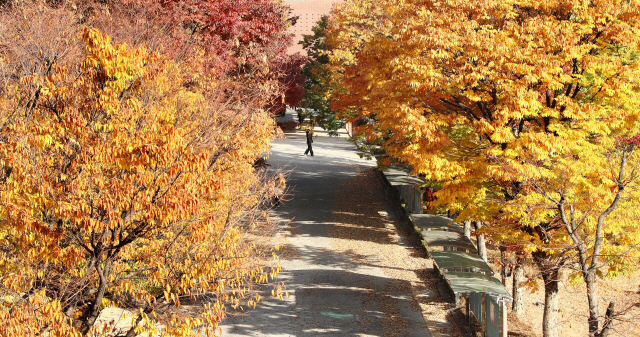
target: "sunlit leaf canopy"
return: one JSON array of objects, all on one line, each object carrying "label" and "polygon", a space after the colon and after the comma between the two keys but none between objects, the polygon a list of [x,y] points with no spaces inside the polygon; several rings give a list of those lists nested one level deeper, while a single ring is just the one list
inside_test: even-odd
[{"label": "sunlit leaf canopy", "polygon": [[[459,219],[472,218],[501,224],[497,239],[536,241],[527,234],[510,231],[514,224],[532,226],[553,221],[558,215],[553,202],[562,194],[585,218],[586,233],[595,213],[612,202],[616,190],[615,169],[619,162],[620,140],[634,137],[640,130],[639,107],[639,4],[635,1],[408,1],[350,1],[338,6],[328,40],[333,47],[332,60],[334,70],[348,91],[333,104],[347,115],[355,110],[358,118],[367,117],[371,122],[359,129],[370,138],[383,137],[386,153],[413,168],[413,172],[442,183],[437,202],[460,214]],[[627,240],[625,233],[637,233],[634,218],[635,211],[630,207],[621,207],[610,219],[610,230],[619,234],[616,240]],[[633,188],[625,196],[631,205],[638,199]],[[561,234],[556,239],[566,243]],[[637,163],[636,153],[630,160]]]}]

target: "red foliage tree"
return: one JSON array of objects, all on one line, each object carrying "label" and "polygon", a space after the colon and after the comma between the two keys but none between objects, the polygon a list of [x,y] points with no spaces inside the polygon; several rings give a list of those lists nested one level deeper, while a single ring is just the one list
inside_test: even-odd
[{"label": "red foliage tree", "polygon": [[[299,54],[287,55],[287,49],[292,41],[292,35],[287,33],[287,28],[296,22],[296,17],[290,17],[290,8],[281,2],[272,0],[217,0],[213,1],[177,0],[159,0],[174,28],[171,34],[183,41],[199,41],[207,54],[216,56],[216,71],[236,76],[267,77],[279,83],[280,95],[274,95],[266,107],[275,112],[283,109],[285,104],[293,106],[298,105],[303,95],[302,85],[304,78],[301,74],[301,68],[307,59]],[[158,0],[150,0],[157,3]]]},{"label": "red foliage tree", "polygon": [[[204,64],[214,76],[262,85],[269,80],[275,86],[268,89],[273,94],[262,107],[273,112],[284,109],[285,105],[297,106],[303,94],[301,68],[307,59],[298,53],[291,55],[286,52],[292,41],[292,35],[287,32],[287,28],[296,23],[296,17],[291,17],[289,7],[276,0],[207,0],[203,1],[187,0],[118,0],[105,4],[101,1],[93,2],[78,2],[77,6],[88,24],[104,31],[117,40],[135,45],[142,40],[152,51],[157,47],[179,58],[200,57],[205,56],[209,61]],[[103,8],[106,15],[101,15],[99,8]]]}]

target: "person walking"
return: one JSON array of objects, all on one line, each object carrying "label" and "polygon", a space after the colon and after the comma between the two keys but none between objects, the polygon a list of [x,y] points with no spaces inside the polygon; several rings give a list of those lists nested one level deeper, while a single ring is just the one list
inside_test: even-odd
[{"label": "person walking", "polygon": [[307,147],[308,145],[306,152],[305,150],[304,155],[307,155],[309,152],[312,157],[313,155],[312,145],[313,141],[313,131],[312,131],[309,129],[304,130],[306,131]]}]

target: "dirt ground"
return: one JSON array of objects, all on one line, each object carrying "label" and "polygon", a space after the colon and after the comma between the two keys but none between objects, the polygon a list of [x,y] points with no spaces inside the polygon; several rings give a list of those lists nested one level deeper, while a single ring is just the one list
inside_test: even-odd
[{"label": "dirt ground", "polygon": [[[416,308],[420,307],[425,317],[434,323],[429,328],[433,336],[461,336],[448,311],[448,304],[442,300],[438,294],[436,285],[439,280],[437,275],[431,271],[432,265],[431,260],[426,259],[423,252],[407,244],[409,240],[397,221],[392,220],[396,214],[388,214],[393,211],[384,207],[390,203],[385,200],[385,185],[379,176],[370,170],[365,170],[346,184],[335,200],[336,207],[335,211],[337,223],[329,230],[334,248],[364,263],[374,262],[376,266],[382,268],[389,278],[399,280],[396,286],[402,289],[388,289],[389,293],[383,296],[378,294],[374,297],[384,309],[385,318],[384,327],[386,336],[403,336],[407,327],[399,313],[384,300],[390,293],[411,291],[413,294],[412,305]],[[353,191],[370,191],[370,193],[359,193],[355,196]]]},{"label": "dirt ground", "polygon": [[[619,277],[615,279],[602,280],[600,286],[600,315],[604,315],[610,300],[616,300],[616,311],[624,311],[624,314],[615,321],[614,328],[610,336],[622,336],[627,337],[640,336],[640,271],[631,275]],[[559,321],[560,326],[559,333],[561,337],[582,337],[588,335],[587,319],[588,315],[588,305],[586,295],[586,288],[583,284],[573,285],[567,282],[563,282],[560,289],[559,308],[560,306]],[[524,300],[525,314],[518,318],[517,322],[514,317],[509,317],[510,328],[510,335],[519,336],[542,336],[542,325],[544,305],[544,291],[542,278],[537,277],[537,289],[533,288],[525,289],[524,294]],[[536,278],[537,274],[535,267],[526,268],[527,277]],[[489,249],[489,259],[498,258],[500,252]],[[512,289],[512,278],[508,277],[506,287],[511,293]],[[498,276],[500,271],[494,264],[489,263]],[[564,280],[568,273],[564,273]]]}]

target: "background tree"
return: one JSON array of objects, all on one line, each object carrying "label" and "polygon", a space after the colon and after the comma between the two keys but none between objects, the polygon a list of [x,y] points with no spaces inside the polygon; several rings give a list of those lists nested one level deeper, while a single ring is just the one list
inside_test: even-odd
[{"label": "background tree", "polygon": [[292,42],[292,36],[286,29],[298,19],[290,16],[290,8],[280,1],[269,0],[199,1],[174,0],[161,2],[150,0],[160,4],[176,28],[172,33],[179,41],[199,40],[198,44],[204,48],[205,54],[212,56],[215,72],[223,72],[234,77],[248,77],[255,81],[258,87],[267,79],[276,79],[281,87],[281,94],[272,95],[270,102],[265,107],[273,113],[281,112],[285,104],[296,106],[300,101],[303,90],[301,86],[304,78],[299,75],[300,68],[306,59],[298,53],[291,55],[287,54],[287,48]]},{"label": "background tree", "polygon": [[337,136],[337,131],[342,124],[335,114],[335,111],[331,110],[331,94],[335,89],[330,70],[328,67],[329,61],[329,53],[332,47],[326,43],[326,36],[325,32],[328,22],[327,16],[322,16],[321,18],[312,29],[313,35],[303,35],[303,40],[299,42],[307,52],[308,60],[304,65],[302,73],[305,78],[303,86],[305,90],[305,95],[301,102],[301,106],[298,110],[298,113],[302,118],[309,117],[313,123],[317,123],[324,129],[330,131],[328,135]]},{"label": "background tree", "polygon": [[[199,1],[173,0],[169,1],[147,0],[141,1],[119,0],[110,2],[94,1],[79,2],[74,5],[89,25],[101,29],[117,40],[134,44],[143,43],[151,50],[157,48],[176,57],[198,57],[193,55],[185,55],[194,45],[199,47],[208,60],[204,70],[212,72],[214,76],[240,82],[249,90],[262,90],[272,95],[262,107],[272,113],[279,113],[286,105],[297,106],[304,92],[302,86],[304,79],[299,73],[306,59],[298,53],[288,55],[287,48],[292,42],[292,36],[287,29],[296,22],[297,18],[290,15],[290,8],[278,1],[268,0],[248,0],[238,1],[224,0]],[[264,83],[269,83],[275,87],[264,88]]]}]

